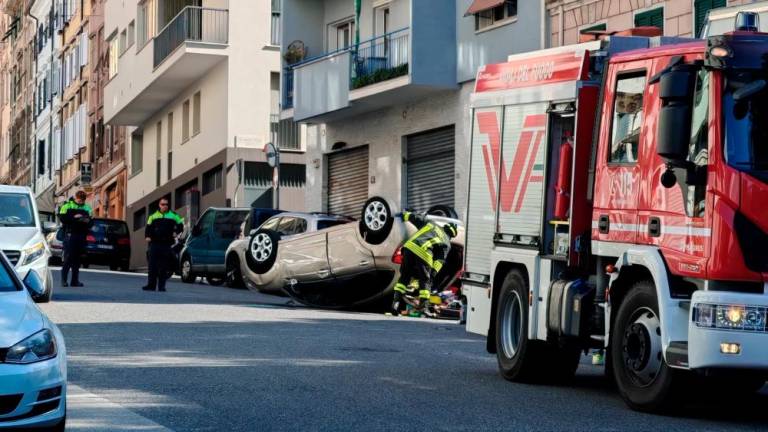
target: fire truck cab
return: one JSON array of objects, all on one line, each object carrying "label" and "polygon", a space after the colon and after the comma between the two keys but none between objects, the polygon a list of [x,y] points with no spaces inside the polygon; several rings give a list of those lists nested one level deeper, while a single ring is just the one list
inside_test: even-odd
[{"label": "fire truck cab", "polygon": [[571,377],[578,366],[581,351],[605,348],[607,369],[630,408],[651,411],[667,407],[691,376],[726,375],[746,389],[759,389],[768,375],[768,146],[768,69],[763,61],[768,53],[768,34],[736,32],[703,40],[614,36],[600,41],[511,56],[506,63],[480,67],[472,102],[471,164],[465,254],[464,290],[468,298],[467,331],[487,336],[487,351],[496,353],[501,374],[511,381],[534,381]]}]

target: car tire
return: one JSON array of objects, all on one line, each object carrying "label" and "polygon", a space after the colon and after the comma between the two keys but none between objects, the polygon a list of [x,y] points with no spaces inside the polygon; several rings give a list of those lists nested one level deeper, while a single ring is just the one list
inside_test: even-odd
[{"label": "car tire", "polygon": [[385,241],[391,232],[394,220],[391,208],[385,199],[380,197],[372,197],[364,204],[361,214],[359,225],[359,230],[361,235],[369,245],[378,245]]},{"label": "car tire", "polygon": [[52,284],[49,284],[49,286],[48,290],[46,290],[45,294],[37,298],[35,302],[38,303],[48,303],[51,301],[52,297],[53,287],[52,289]]},{"label": "car tire", "polygon": [[548,347],[543,341],[533,341],[528,339],[528,288],[525,279],[519,271],[511,271],[503,281],[497,304],[496,332],[495,339],[498,365],[500,373],[505,379],[515,382],[532,382],[540,380],[542,376]]},{"label": "car tire", "polygon": [[192,270],[192,264],[190,258],[185,255],[181,262],[180,267],[181,278],[182,282],[190,284],[196,282],[197,276]]},{"label": "car tire", "polygon": [[220,276],[206,276],[206,280],[209,285],[214,286],[220,286],[224,284],[225,282],[225,278]]},{"label": "car tire", "polygon": [[277,232],[270,230],[266,230],[258,229],[251,237],[248,243],[248,248],[245,253],[246,263],[251,271],[257,274],[263,274],[270,270],[273,266],[277,256],[280,237]]},{"label": "car tire", "polygon": [[427,212],[428,215],[444,217],[454,219],[460,219],[458,214],[453,207],[445,205],[435,205],[428,209]]},{"label": "car tire", "polygon": [[244,284],[241,271],[239,258],[233,254],[226,261],[226,267],[225,265],[226,273],[225,282],[227,287],[232,288],[243,288]]},{"label": "car tire", "polygon": [[610,357],[615,383],[621,396],[630,407],[638,411],[651,412],[665,411],[672,406],[679,390],[683,387],[684,372],[669,367],[663,360],[657,296],[654,285],[649,281],[639,281],[629,288],[627,295],[619,305],[614,326],[610,336]]}]

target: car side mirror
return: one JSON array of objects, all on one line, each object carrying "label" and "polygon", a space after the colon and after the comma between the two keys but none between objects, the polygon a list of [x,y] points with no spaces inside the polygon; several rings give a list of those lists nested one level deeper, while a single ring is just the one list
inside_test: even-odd
[{"label": "car side mirror", "polygon": [[44,234],[48,234],[57,230],[58,226],[55,222],[46,221],[42,223],[42,231]]},{"label": "car side mirror", "polygon": [[672,70],[663,75],[660,79],[660,98],[662,102],[659,119],[657,146],[657,152],[668,164],[679,166],[687,159],[691,134],[691,127],[693,103],[693,98],[696,74],[694,70],[686,69]]},{"label": "car side mirror", "polygon": [[45,286],[42,279],[35,270],[29,270],[27,274],[23,279],[23,283],[25,287],[30,294],[33,300],[37,301],[42,298],[45,294]]}]

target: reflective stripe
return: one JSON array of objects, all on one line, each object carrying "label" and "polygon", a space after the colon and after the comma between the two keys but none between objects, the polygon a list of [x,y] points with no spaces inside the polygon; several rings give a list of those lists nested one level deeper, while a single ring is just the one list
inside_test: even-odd
[{"label": "reflective stripe", "polygon": [[401,283],[397,283],[394,288],[394,291],[401,293],[406,293],[406,286]]},{"label": "reflective stripe", "polygon": [[431,295],[431,292],[428,290],[420,290],[419,293],[419,298],[424,299],[429,299]]},{"label": "reflective stripe", "polygon": [[437,260],[435,262],[434,260],[432,267],[435,271],[439,273],[441,270],[443,266],[443,264],[441,261]]},{"label": "reflective stripe", "polygon": [[417,244],[410,240],[405,243],[403,247],[412,252],[429,266],[432,267],[433,259],[431,255]]}]

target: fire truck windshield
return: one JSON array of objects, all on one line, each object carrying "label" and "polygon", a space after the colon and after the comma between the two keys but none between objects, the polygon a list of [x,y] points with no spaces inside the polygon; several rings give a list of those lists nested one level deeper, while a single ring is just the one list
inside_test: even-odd
[{"label": "fire truck windshield", "polygon": [[723,112],[725,119],[725,155],[728,164],[741,171],[747,172],[764,181],[768,182],[768,86],[744,98],[740,98],[736,92],[745,85],[760,79],[768,79],[768,74],[740,71],[732,71],[727,77],[723,99]]}]

